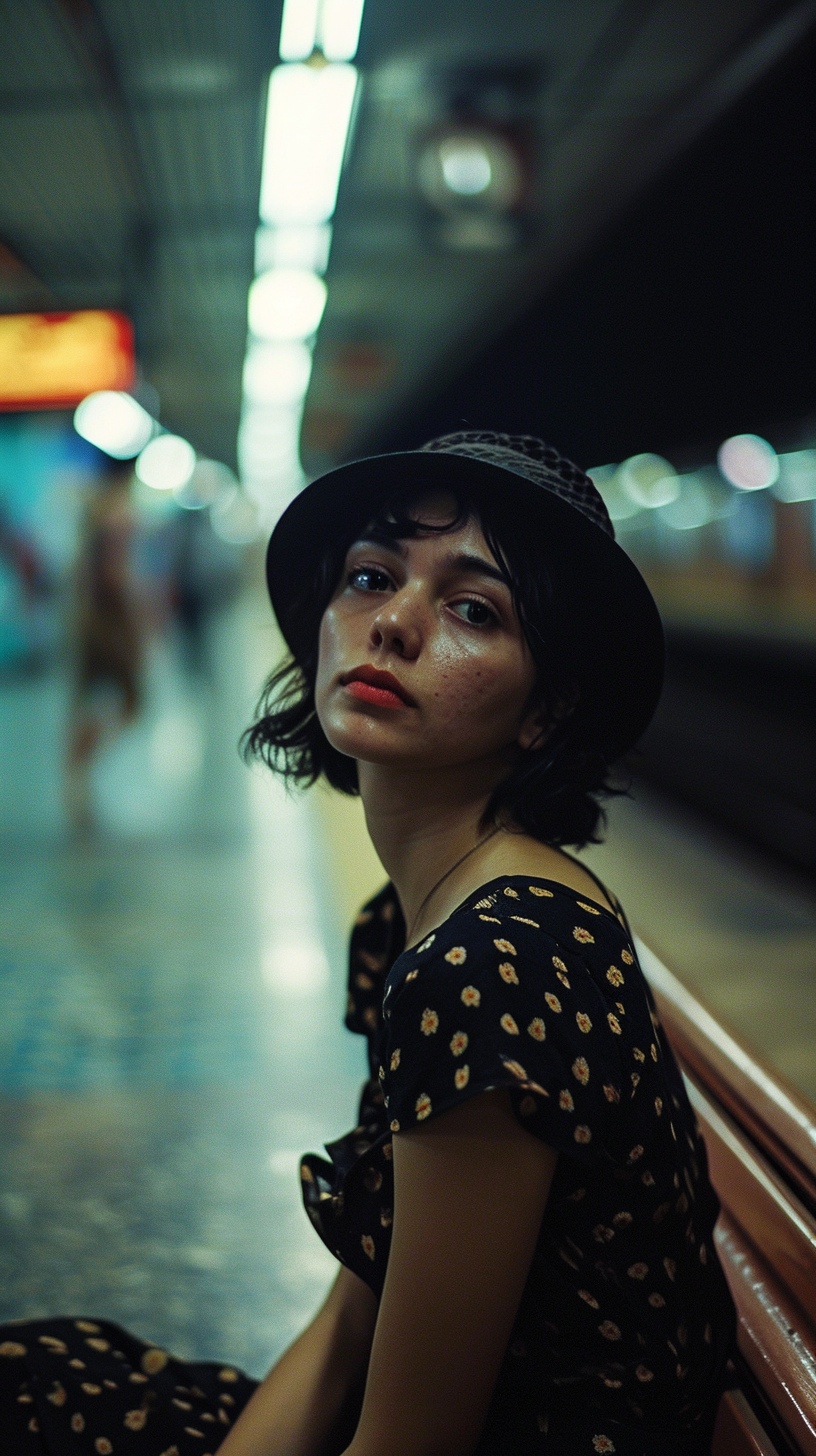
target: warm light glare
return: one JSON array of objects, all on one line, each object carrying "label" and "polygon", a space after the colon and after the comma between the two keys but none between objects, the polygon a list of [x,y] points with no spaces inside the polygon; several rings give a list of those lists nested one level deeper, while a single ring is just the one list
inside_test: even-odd
[{"label": "warm light glare", "polygon": [[77,407],[74,414],[74,427],[80,436],[112,457],[118,459],[127,459],[138,455],[150,439],[155,426],[152,418],[130,394],[116,391],[98,391],[88,395]]},{"label": "warm light glare", "polygon": [[306,60],[315,48],[320,0],[284,0],[279,51],[281,60],[289,62]]},{"label": "warm light glare", "polygon": [[623,491],[637,506],[653,509],[665,506],[676,499],[680,491],[677,473],[667,460],[655,454],[646,452],[629,458],[619,467],[618,480]]},{"label": "warm light glare", "polygon": [[722,444],[718,452],[717,463],[722,474],[735,488],[748,491],[764,489],[774,484],[779,476],[779,460],[771,445],[761,437],[753,434],[744,434],[731,437]]},{"label": "warm light glare", "polygon": [[250,288],[248,302],[248,315],[251,332],[259,339],[292,340],[309,338],[317,329],[326,303],[327,290],[324,281],[315,274],[307,270],[281,268],[268,271],[255,279]]},{"label": "warm light glare", "polygon": [[357,52],[364,4],[364,0],[322,0],[318,25],[318,36],[320,47],[328,61],[351,61]]},{"label": "warm light glare", "polygon": [[262,226],[257,229],[255,243],[255,272],[260,273],[274,267],[297,267],[324,274],[327,268],[331,243],[332,229],[330,223],[279,226],[278,227]]},{"label": "warm light glare", "polygon": [[246,356],[243,375],[243,394],[247,402],[262,404],[289,404],[305,397],[309,382],[312,362],[311,351],[301,342],[293,341],[284,343],[252,344]]},{"label": "warm light glare", "polygon": [[275,68],[269,82],[260,197],[260,216],[268,224],[323,223],[333,216],[357,81],[356,68],[347,64],[333,64],[318,68],[305,65],[286,65]]},{"label": "warm light glare", "polygon": [[196,456],[193,447],[182,437],[170,434],[161,434],[147,444],[137,459],[135,468],[137,476],[146,485],[156,490],[167,491],[179,489],[190,480],[196,465]]}]

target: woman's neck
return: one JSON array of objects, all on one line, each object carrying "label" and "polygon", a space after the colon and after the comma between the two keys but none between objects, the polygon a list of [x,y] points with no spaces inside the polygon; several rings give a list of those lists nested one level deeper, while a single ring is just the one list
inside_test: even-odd
[{"label": "woman's neck", "polygon": [[[421,932],[427,917],[430,925],[437,923],[452,900],[454,905],[461,899],[462,881],[470,882],[474,874],[484,876],[483,857],[490,852],[480,846],[491,834],[480,826],[491,793],[485,789],[484,772],[476,776],[469,769],[402,773],[381,765],[359,764],[359,778],[368,831],[381,862],[395,886],[409,932]],[[464,857],[460,872],[452,868]]]}]

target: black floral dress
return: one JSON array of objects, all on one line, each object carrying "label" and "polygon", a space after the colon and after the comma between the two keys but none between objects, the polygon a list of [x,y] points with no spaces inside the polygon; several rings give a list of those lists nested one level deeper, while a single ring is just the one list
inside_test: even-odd
[{"label": "black floral dress", "polygon": [[[367,1037],[371,1076],[363,1088],[357,1127],[327,1148],[330,1160],[307,1154],[300,1171],[307,1213],[330,1251],[380,1295],[386,1273],[393,1208],[392,1137],[484,1090],[506,1085],[519,1121],[560,1153],[533,1262],[476,1456],[691,1456],[704,1451],[733,1338],[733,1308],[711,1238],[719,1206],[707,1177],[705,1151],[674,1060],[660,1029],[630,938],[617,917],[555,882],[508,876],[483,886],[419,946],[405,953],[403,920],[391,885],[365,907],[352,934],[347,1027]],[[182,1362],[103,1320],[65,1318],[0,1325],[0,1452],[31,1456],[212,1456],[257,1384],[230,1365]]]},{"label": "black floral dress", "polygon": [[379,1295],[386,1275],[393,1207],[392,1134],[425,1121],[481,1091],[506,1086],[519,1122],[560,1153],[534,1257],[477,1456],[680,1456],[705,1450],[733,1339],[735,1312],[711,1237],[719,1206],[708,1178],[705,1150],[674,1058],[664,1037],[628,931],[615,915],[555,882],[510,875],[484,885],[418,946],[401,954],[405,928],[391,885],[364,908],[352,938],[347,1027],[367,1036],[371,1075],[362,1092],[358,1127],[327,1148],[330,1161],[308,1154],[301,1167],[306,1208],[326,1246]]}]

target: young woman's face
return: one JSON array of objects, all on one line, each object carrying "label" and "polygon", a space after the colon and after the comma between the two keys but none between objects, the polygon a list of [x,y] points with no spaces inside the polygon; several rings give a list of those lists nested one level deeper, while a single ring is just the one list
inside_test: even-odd
[{"label": "young woman's face", "polygon": [[[337,588],[321,622],[316,693],[317,716],[332,747],[355,759],[375,763],[434,768],[483,762],[489,780],[505,764],[508,770],[519,748],[528,748],[540,732],[540,719],[531,706],[536,674],[511,598],[476,518],[455,529],[418,536],[387,545],[361,538],[350,547]],[[455,515],[455,504],[442,494],[421,499],[411,512],[418,521],[442,525]]]}]

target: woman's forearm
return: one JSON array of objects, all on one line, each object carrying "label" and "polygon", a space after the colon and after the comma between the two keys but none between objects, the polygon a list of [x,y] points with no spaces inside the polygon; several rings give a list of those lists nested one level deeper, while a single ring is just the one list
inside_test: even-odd
[{"label": "woman's forearm", "polygon": [[311,1324],[285,1353],[262,1382],[219,1449],[218,1456],[332,1456],[342,1450],[352,1434],[344,1429],[349,1403],[356,1391],[362,1392],[377,1312],[375,1297],[355,1276],[342,1269],[327,1299]]}]

